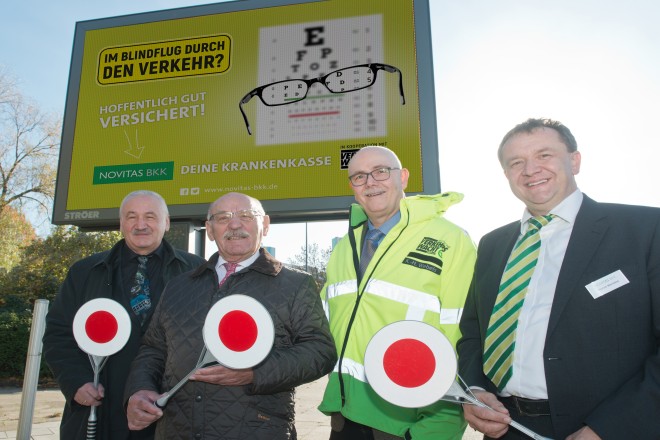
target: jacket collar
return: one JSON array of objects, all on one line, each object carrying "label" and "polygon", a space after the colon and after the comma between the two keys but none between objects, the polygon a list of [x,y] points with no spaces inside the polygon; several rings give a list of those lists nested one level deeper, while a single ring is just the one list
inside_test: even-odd
[{"label": "jacket collar", "polygon": [[[125,244],[125,239],[121,239],[109,250],[107,254],[98,264],[104,264],[110,267],[114,261],[116,261],[121,254],[121,250]],[[168,263],[175,259],[185,262],[185,260],[176,252],[174,248],[167,240],[163,239],[162,242],[163,247],[162,252],[163,261],[167,264]]]},{"label": "jacket collar", "polygon": [[[121,253],[123,246],[125,246],[125,239],[121,239],[109,250],[105,252],[104,257],[97,262],[93,267],[96,267],[100,265],[104,266],[107,272],[107,283],[112,285],[112,267],[120,261]],[[185,261],[175,250],[172,245],[164,239],[162,240],[163,248],[163,252],[162,256],[164,265],[169,265],[173,260],[177,259],[184,263]]]},{"label": "jacket collar", "polygon": [[[446,192],[441,194],[431,195],[419,195],[403,198],[400,202],[400,210],[403,223],[417,223],[439,215],[443,215],[449,207],[462,201],[464,196],[460,193],[454,192]],[[349,229],[356,229],[367,222],[368,218],[366,212],[359,204],[355,203],[351,205],[349,213]]]}]

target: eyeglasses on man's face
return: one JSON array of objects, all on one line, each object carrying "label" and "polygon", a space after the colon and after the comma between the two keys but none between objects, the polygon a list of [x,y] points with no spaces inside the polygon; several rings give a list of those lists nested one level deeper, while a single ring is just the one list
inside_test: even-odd
[{"label": "eyeglasses on man's face", "polygon": [[258,96],[263,103],[268,106],[279,106],[294,103],[305,99],[310,88],[315,83],[323,84],[331,93],[339,94],[346,93],[370,87],[375,83],[378,71],[382,70],[391,73],[399,72],[399,88],[402,106],[405,102],[402,80],[402,72],[397,68],[388,64],[372,63],[354,66],[334,71],[321,77],[312,79],[295,79],[276,82],[255,88],[243,97],[239,103],[239,107],[245,122],[248,133],[252,134],[247,116],[242,106],[250,101],[254,96]]},{"label": "eyeglasses on man's face", "polygon": [[366,184],[370,175],[374,181],[384,181],[389,179],[392,170],[397,170],[400,168],[383,167],[385,168],[380,168],[368,173],[357,173],[349,176],[349,180],[352,186],[357,187],[362,186]]},{"label": "eyeglasses on man's face", "polygon": [[254,221],[257,217],[265,215],[260,212],[253,210],[241,210],[233,212],[229,211],[223,211],[215,213],[209,217],[208,221],[213,222],[217,224],[223,225],[227,224],[235,217],[239,219],[243,223],[249,223]]}]

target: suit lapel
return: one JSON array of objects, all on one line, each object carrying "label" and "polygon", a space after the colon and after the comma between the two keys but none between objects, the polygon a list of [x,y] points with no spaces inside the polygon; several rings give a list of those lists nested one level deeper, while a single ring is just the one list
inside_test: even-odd
[{"label": "suit lapel", "polygon": [[546,338],[550,336],[555,328],[564,309],[572,296],[585,287],[580,283],[584,280],[582,276],[604,236],[609,226],[608,220],[601,212],[596,202],[584,195],[584,200],[576,218],[558,279],[550,316]]}]

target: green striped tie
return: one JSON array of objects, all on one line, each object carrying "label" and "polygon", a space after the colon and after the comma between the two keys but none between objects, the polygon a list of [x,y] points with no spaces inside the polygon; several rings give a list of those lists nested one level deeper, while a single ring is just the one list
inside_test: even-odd
[{"label": "green striped tie", "polygon": [[552,215],[540,216],[529,219],[527,231],[516,244],[510,256],[504,271],[498,293],[488,327],[485,342],[483,360],[485,373],[501,391],[510,379],[512,374],[513,355],[515,344],[515,337],[518,319],[532,275],[538,259],[541,243],[539,231],[555,217]]}]

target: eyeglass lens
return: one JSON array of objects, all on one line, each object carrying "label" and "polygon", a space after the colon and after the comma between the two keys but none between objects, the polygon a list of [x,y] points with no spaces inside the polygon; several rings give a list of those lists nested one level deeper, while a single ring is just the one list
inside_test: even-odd
[{"label": "eyeglass lens", "polygon": [[373,84],[375,76],[371,68],[364,66],[360,67],[356,67],[343,69],[333,72],[325,77],[325,84],[328,89],[334,93],[357,90],[371,86]]},{"label": "eyeglass lens", "polygon": [[301,100],[305,98],[308,90],[307,84],[301,80],[290,80],[272,84],[262,92],[261,96],[265,104],[270,105],[278,105]]}]

